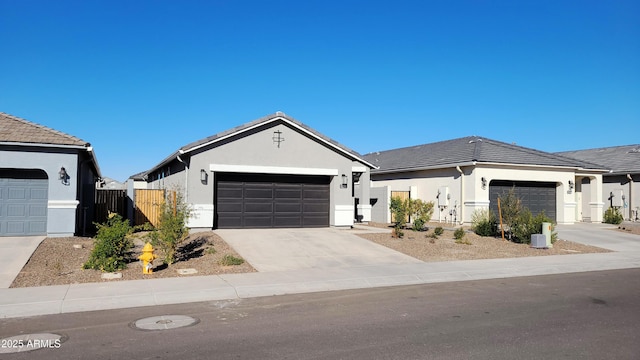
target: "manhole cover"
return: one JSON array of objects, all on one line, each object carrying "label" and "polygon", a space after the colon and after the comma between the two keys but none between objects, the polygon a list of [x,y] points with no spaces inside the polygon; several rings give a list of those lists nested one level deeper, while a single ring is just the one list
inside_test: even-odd
[{"label": "manhole cover", "polygon": [[62,335],[51,333],[37,333],[33,334],[26,334],[0,339],[0,354],[14,353],[30,351],[47,348],[56,349],[60,348],[62,343],[67,340],[67,337]]},{"label": "manhole cover", "polygon": [[144,330],[166,330],[189,326],[199,323],[199,319],[187,316],[181,315],[165,315],[159,316],[151,317],[140,319],[132,323],[132,327],[137,329]]}]

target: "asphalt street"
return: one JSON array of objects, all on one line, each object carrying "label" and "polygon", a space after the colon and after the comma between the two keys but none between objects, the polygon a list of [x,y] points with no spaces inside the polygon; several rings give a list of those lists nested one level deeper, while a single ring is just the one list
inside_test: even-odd
[{"label": "asphalt street", "polygon": [[[640,331],[640,269],[609,271],[417,285],[242,299],[31,317],[0,320],[0,338],[33,333],[52,333],[62,336],[59,346],[31,351],[2,355],[3,359],[154,359],[163,358],[198,359],[558,359],[637,359],[640,349],[637,335]],[[142,318],[177,315],[195,319],[192,325],[166,330],[149,330],[136,327]]]}]

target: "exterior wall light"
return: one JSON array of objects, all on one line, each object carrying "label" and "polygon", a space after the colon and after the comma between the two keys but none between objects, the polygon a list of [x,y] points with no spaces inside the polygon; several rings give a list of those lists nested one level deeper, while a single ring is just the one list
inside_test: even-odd
[{"label": "exterior wall light", "polygon": [[573,181],[571,180],[568,181],[569,190],[570,192],[574,189],[574,185],[575,186]]},{"label": "exterior wall light", "polygon": [[348,179],[347,175],[343,174],[342,175],[342,182],[341,187],[343,188],[347,188],[348,186]]},{"label": "exterior wall light", "polygon": [[58,174],[59,176],[59,180],[61,180],[62,184],[67,185],[69,185],[69,180],[70,178],[65,168],[63,167],[62,166]]},{"label": "exterior wall light", "polygon": [[201,169],[200,174],[200,179],[203,184],[206,184],[208,179],[208,175],[206,171],[207,170]]},{"label": "exterior wall light", "polygon": [[482,189],[486,189],[487,183],[487,179],[484,177],[481,178],[481,183]]}]

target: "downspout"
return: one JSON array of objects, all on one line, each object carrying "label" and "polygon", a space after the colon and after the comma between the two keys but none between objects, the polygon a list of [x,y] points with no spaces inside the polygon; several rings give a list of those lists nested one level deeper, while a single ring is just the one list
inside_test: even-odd
[{"label": "downspout", "polygon": [[185,166],[185,187],[184,191],[185,203],[189,203],[188,190],[189,183],[188,182],[189,167],[187,163],[180,158],[180,154],[181,156],[183,153],[181,149],[180,152],[176,157],[177,160]]},{"label": "downspout", "polygon": [[[634,182],[632,177],[631,174],[627,174],[627,177],[629,181],[629,199],[628,203],[629,213],[629,220],[632,221],[635,219],[632,217],[633,205],[632,207],[633,191],[633,182]],[[637,219],[638,215],[637,212],[635,217]]]},{"label": "downspout", "polygon": [[460,180],[461,178],[460,185],[460,224],[462,225],[464,222],[464,174],[460,166],[456,166],[456,170],[460,173]]}]

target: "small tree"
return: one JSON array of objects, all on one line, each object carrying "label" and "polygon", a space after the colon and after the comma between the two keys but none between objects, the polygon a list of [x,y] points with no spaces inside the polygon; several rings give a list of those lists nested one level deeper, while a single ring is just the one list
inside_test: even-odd
[{"label": "small tree", "polygon": [[134,245],[127,236],[133,231],[129,224],[128,220],[124,220],[119,214],[110,213],[107,222],[102,224],[95,224],[97,227],[97,233],[95,237],[94,246],[89,258],[83,266],[84,269],[94,269],[108,272],[112,272],[126,268],[130,256],[130,252]]},{"label": "small tree", "polygon": [[184,201],[181,193],[176,190],[171,191],[167,191],[168,196],[160,206],[160,215],[158,225],[150,234],[152,244],[162,250],[164,254],[164,262],[168,265],[173,264],[176,260],[176,252],[179,245],[185,240],[189,233],[186,226],[186,222],[190,215],[190,210],[188,206]]},{"label": "small tree", "polygon": [[523,209],[521,200],[515,194],[515,186],[505,194],[504,193],[500,196],[499,196],[502,221],[509,229],[509,236],[510,240],[514,229],[518,221],[519,216]]},{"label": "small tree", "polygon": [[391,197],[390,202],[390,210],[392,214],[394,225],[394,235],[400,238],[404,235],[402,229],[404,229],[409,211],[409,200],[404,200],[399,197]]},{"label": "small tree", "polygon": [[429,222],[434,211],[434,202],[425,202],[420,199],[414,199],[416,200],[409,199],[409,209],[411,216],[413,220],[413,230],[417,231],[421,231],[424,229],[424,225]]}]

